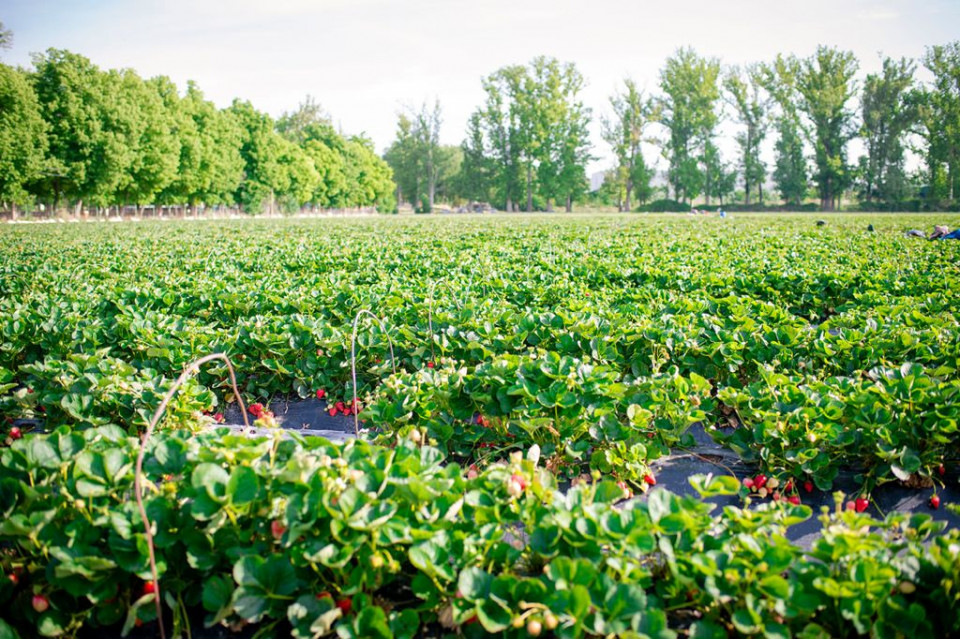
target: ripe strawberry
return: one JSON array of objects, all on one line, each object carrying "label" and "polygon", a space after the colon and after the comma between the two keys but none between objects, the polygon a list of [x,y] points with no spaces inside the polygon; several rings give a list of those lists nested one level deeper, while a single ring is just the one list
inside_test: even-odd
[{"label": "ripe strawberry", "polygon": [[944,476],[946,474],[946,470],[945,465],[941,463],[938,468],[937,471],[940,476]]},{"label": "ripe strawberry", "polygon": [[869,506],[869,500],[863,497],[858,497],[855,503],[855,507],[857,512],[864,512]]},{"label": "ripe strawberry", "polygon": [[147,581],[143,583],[142,590],[142,595],[147,595],[156,593],[156,586],[155,582],[151,581]]},{"label": "ripe strawberry", "polygon": [[474,479],[478,476],[479,472],[477,467],[475,464],[471,464],[468,469],[466,476],[470,480]]},{"label": "ripe strawberry", "polygon": [[758,474],[754,480],[754,485],[759,489],[764,488],[767,482],[767,477],[762,474]]},{"label": "ripe strawberry", "polygon": [[792,504],[793,505],[799,505],[801,502],[800,497],[797,495],[792,495],[788,498],[788,502]]},{"label": "ripe strawberry", "polygon": [[934,509],[938,509],[941,501],[938,495],[934,494],[929,501],[930,506]]},{"label": "ripe strawberry", "polygon": [[19,575],[15,572],[13,572],[8,574],[8,578],[12,584],[16,586],[17,585],[19,584]]},{"label": "ripe strawberry", "polygon": [[744,487],[749,489],[753,488],[754,484],[754,480],[752,478],[748,477],[742,481],[743,488]]},{"label": "ripe strawberry", "polygon": [[345,615],[349,614],[352,608],[352,600],[349,598],[344,598],[336,601],[336,605],[341,611]]},{"label": "ripe strawberry", "polygon": [[427,368],[433,369],[435,366],[434,362],[430,361],[426,363]]},{"label": "ripe strawberry", "polygon": [[20,428],[16,426],[10,427],[9,434],[10,438],[16,440],[20,439],[22,437],[22,433]]},{"label": "ripe strawberry", "polygon": [[856,509],[856,503],[853,501],[847,501],[845,505],[846,510],[851,511],[855,511]]},{"label": "ripe strawberry", "polygon": [[519,497],[523,492],[526,487],[526,482],[522,477],[514,473],[507,481],[507,485],[506,486],[508,494],[512,497]]},{"label": "ripe strawberry", "polygon": [[37,594],[32,597],[32,606],[34,610],[38,613],[42,613],[46,611],[49,607],[49,601],[43,594]]},{"label": "ripe strawberry", "polygon": [[651,485],[651,486],[656,485],[657,481],[655,477],[651,474],[646,474],[643,479],[646,484]]},{"label": "ripe strawberry", "polygon": [[248,412],[256,417],[260,417],[264,410],[264,406],[260,403],[253,403],[248,408]]},{"label": "ripe strawberry", "polygon": [[272,520],[270,527],[272,536],[277,540],[281,539],[287,528],[278,520]]},{"label": "ripe strawberry", "polygon": [[316,600],[321,600],[325,598],[333,599],[331,593],[327,591],[324,591],[316,595]]},{"label": "ripe strawberry", "polygon": [[804,490],[808,493],[812,493],[814,489],[814,485],[812,481],[808,480],[807,479],[804,483]]},{"label": "ripe strawberry", "polygon": [[213,415],[213,418],[216,423],[224,423],[225,421],[225,417],[223,413],[217,413]]},{"label": "ripe strawberry", "polygon": [[793,479],[788,479],[783,488],[784,493],[789,493],[793,491]]},{"label": "ripe strawberry", "polygon": [[321,400],[325,398],[326,394],[324,389],[318,389],[316,392],[316,396],[318,400]]},{"label": "ripe strawberry", "polygon": [[329,407],[328,413],[331,417],[336,416],[338,411],[336,407],[335,406],[330,408]]}]

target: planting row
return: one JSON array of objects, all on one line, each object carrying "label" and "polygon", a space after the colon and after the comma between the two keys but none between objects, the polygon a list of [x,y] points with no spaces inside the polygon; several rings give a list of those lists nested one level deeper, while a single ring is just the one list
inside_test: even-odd
[{"label": "planting row", "polygon": [[[960,367],[960,324],[955,316],[958,283],[956,243],[931,243],[902,238],[902,228],[927,224],[923,218],[870,218],[878,232],[863,233],[867,218],[842,218],[821,229],[803,218],[716,220],[603,217],[582,219],[404,220],[117,226],[1,230],[0,416],[42,418],[49,428],[117,424],[142,429],[172,380],[193,360],[215,351],[230,355],[248,404],[286,395],[315,396],[350,407],[356,389],[366,426],[387,433],[418,425],[456,458],[475,463],[536,442],[560,469],[585,464],[635,482],[644,476],[646,463],[683,443],[690,422],[703,421],[715,437],[769,474],[812,481],[826,490],[841,465],[861,468],[866,491],[887,480],[938,482],[938,469],[960,459],[955,399]],[[196,425],[200,412],[219,412],[233,399],[224,365],[206,367],[167,410],[167,426]],[[372,310],[383,323],[361,314],[357,328],[357,389],[352,388],[351,345],[354,319],[361,310]]]},{"label": "planting row", "polygon": [[[670,637],[682,629],[697,637],[763,634],[767,636],[946,636],[960,632],[960,531],[944,531],[926,515],[890,515],[882,521],[843,507],[821,514],[822,535],[807,551],[784,539],[787,528],[812,517],[809,507],[782,502],[751,509],[728,507],[716,513],[706,501],[652,488],[642,499],[632,499],[628,486],[611,481],[584,481],[562,494],[536,446],[479,471],[448,462],[439,450],[399,436],[390,447],[357,441],[338,447],[322,439],[239,438],[222,431],[194,435],[185,431],[164,431],[147,444],[144,501],[153,531],[159,582],[152,581],[145,529],[134,500],[134,470],[139,440],[110,425],[77,432],[62,428],[47,436],[27,435],[0,451],[0,631],[16,630],[24,635],[69,636],[85,627],[114,632],[156,622],[155,602],[159,596],[168,632],[181,633],[201,609],[207,625],[254,626],[260,636],[318,637],[334,631],[341,637],[524,635]],[[734,478],[693,477],[691,481],[704,498],[734,494],[740,487]]]}]

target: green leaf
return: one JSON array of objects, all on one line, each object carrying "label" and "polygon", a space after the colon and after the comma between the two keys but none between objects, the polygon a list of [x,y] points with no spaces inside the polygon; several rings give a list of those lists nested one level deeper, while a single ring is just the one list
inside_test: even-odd
[{"label": "green leaf", "polygon": [[259,479],[255,471],[251,468],[247,466],[236,466],[230,474],[226,489],[226,495],[230,503],[235,506],[244,506],[252,502],[257,499],[259,493],[260,485]]}]

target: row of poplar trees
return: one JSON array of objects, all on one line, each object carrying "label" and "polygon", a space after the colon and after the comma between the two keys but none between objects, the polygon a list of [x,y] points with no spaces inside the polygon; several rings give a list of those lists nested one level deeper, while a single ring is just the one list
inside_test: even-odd
[{"label": "row of poplar trees", "polygon": [[[866,209],[955,208],[960,204],[960,42],[929,47],[919,62],[933,78],[926,84],[916,80],[918,61],[883,59],[881,71],[858,79],[859,63],[853,53],[822,45],[809,57],[786,56],[741,67],[724,65],[689,48],[681,48],[666,61],[659,75],[659,91],[649,95],[630,79],[610,98],[609,115],[600,120],[603,139],[610,145],[615,160],[602,189],[625,211],[652,198],[654,173],[658,167],[666,180],[666,195],[680,202],[723,202],[739,190],[744,205],[769,206],[765,185],[773,185],[781,202],[796,206],[813,196],[822,210],[835,210],[842,195],[854,195]],[[586,81],[573,65],[540,56],[527,65],[504,67],[481,80],[486,100],[471,114],[463,143],[457,147],[439,145],[440,105],[400,114],[397,138],[384,156],[394,170],[398,200],[411,202],[420,210],[430,211],[436,198],[489,202],[507,210],[551,210],[560,203],[568,208],[587,191],[586,167],[593,157],[588,133],[592,114],[579,97]],[[726,120],[735,128],[736,158],[723,159],[719,147],[720,126]],[[864,151],[856,162],[848,156],[849,143],[859,137]],[[917,156],[919,169],[908,172],[907,153]],[[772,146],[774,162],[768,166],[760,150]]]}]

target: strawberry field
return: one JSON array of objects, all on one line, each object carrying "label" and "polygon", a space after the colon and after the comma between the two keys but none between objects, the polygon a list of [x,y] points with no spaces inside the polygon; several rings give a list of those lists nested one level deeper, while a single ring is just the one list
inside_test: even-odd
[{"label": "strawberry field", "polygon": [[[837,216],[818,227],[812,217],[528,216],[5,226],[0,234],[0,636],[220,636],[207,633],[298,637],[539,636],[947,636],[960,632],[960,529],[955,527],[960,457],[960,242],[907,238],[904,230],[960,223],[960,216]],[[276,426],[282,405],[299,400],[358,439],[338,444]],[[141,436],[183,370],[192,369],[145,444],[141,481],[150,535],[137,506],[135,484]],[[241,423],[241,406],[266,436],[246,436],[217,422]],[[239,398],[222,359],[191,369],[193,361],[223,352],[235,368]],[[803,543],[792,530],[816,529]]]}]

